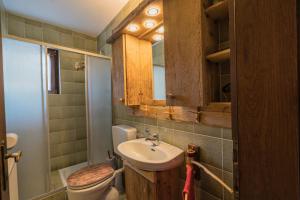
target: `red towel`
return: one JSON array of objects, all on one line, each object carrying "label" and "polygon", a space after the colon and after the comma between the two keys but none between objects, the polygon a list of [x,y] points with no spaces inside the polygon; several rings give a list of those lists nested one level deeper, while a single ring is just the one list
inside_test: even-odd
[{"label": "red towel", "polygon": [[189,164],[187,164],[186,167],[186,178],[185,185],[183,191],[183,199],[185,200],[184,197],[185,199],[185,194],[189,195],[188,196],[187,200],[195,200],[194,189],[194,178],[193,169],[191,165]]}]

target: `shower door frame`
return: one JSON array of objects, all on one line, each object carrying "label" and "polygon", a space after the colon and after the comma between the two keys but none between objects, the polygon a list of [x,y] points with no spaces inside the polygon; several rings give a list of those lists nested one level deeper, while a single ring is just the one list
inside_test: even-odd
[{"label": "shower door frame", "polygon": [[[11,35],[3,35],[2,39],[6,38],[24,42],[40,45],[41,49],[42,63],[43,89],[44,97],[43,102],[44,106],[45,124],[45,128],[47,132],[48,148],[48,160],[50,160],[50,147],[49,143],[50,139],[49,130],[49,122],[48,101],[48,80],[47,82],[48,77],[47,49],[51,48],[52,49],[62,50],[81,54],[85,56],[85,60],[89,56],[91,56],[109,60],[112,61],[111,57],[106,56],[95,53],[85,51],[81,50],[48,43],[38,41]],[[4,91],[3,74],[2,41],[1,39],[0,44],[0,87],[0,140],[6,137],[5,121],[4,102]],[[47,197],[52,195],[65,189],[65,187],[54,189],[56,190],[50,190],[50,179],[51,167],[49,161],[48,166],[47,181],[46,186],[47,184],[47,192],[36,197],[33,197],[33,199],[38,199]],[[1,172],[0,187],[1,185],[0,195],[1,199],[5,200],[9,200],[9,190],[3,190],[2,183],[3,183],[2,178],[3,176]],[[87,158],[89,162],[89,148],[87,150]],[[89,146],[89,137],[87,137],[87,145]],[[88,102],[86,102],[86,109],[88,109]],[[0,170],[3,164],[0,161]],[[85,92],[86,98],[87,100],[87,92]],[[86,134],[89,134],[88,129]],[[6,163],[6,170],[7,168],[7,161]],[[6,182],[8,186],[8,179]],[[5,176],[8,177],[8,175]]]}]

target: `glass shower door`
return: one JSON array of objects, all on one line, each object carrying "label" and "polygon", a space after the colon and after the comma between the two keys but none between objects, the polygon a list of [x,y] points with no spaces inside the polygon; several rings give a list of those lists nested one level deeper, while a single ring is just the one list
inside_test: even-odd
[{"label": "glass shower door", "polygon": [[48,173],[49,167],[47,134],[46,113],[45,73],[45,68],[43,48],[39,45],[8,39],[4,39],[3,43],[4,53],[4,75],[6,122],[7,132],[13,132],[18,134],[19,138],[17,147],[13,150],[20,150],[24,153],[18,164],[18,179],[20,199],[24,200],[41,195],[47,192],[48,186]]},{"label": "glass shower door", "polygon": [[112,123],[111,82],[111,61],[107,59],[89,56],[86,56],[86,72],[87,112],[87,120],[89,147],[89,162],[92,164],[104,162],[107,157],[107,151],[112,152],[112,146],[111,129]]}]

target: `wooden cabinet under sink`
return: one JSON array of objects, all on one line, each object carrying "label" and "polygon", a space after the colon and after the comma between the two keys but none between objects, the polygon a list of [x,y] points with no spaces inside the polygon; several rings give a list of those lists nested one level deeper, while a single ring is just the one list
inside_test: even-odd
[{"label": "wooden cabinet under sink", "polygon": [[181,199],[180,186],[179,172],[179,168],[176,168],[165,171],[156,172],[146,171],[140,170],[125,162],[125,174],[126,196],[127,200],[165,200],[163,199],[177,200]]}]

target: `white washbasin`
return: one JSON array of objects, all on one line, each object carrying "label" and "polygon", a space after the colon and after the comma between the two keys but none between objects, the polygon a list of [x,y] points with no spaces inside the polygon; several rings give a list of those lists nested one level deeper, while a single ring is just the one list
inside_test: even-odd
[{"label": "white washbasin", "polygon": [[7,149],[10,150],[15,147],[18,141],[18,135],[14,133],[7,133],[6,135],[7,145]]},{"label": "white washbasin", "polygon": [[160,142],[158,146],[153,147],[151,141],[147,141],[143,138],[140,139],[132,140],[122,143],[118,146],[118,150],[123,158],[131,164],[136,167],[142,170],[153,171],[162,171],[174,168],[180,165],[184,160],[184,151],[176,147],[171,145],[164,142]]}]

